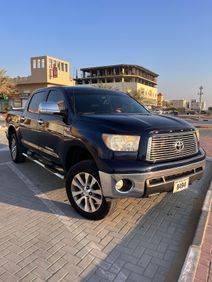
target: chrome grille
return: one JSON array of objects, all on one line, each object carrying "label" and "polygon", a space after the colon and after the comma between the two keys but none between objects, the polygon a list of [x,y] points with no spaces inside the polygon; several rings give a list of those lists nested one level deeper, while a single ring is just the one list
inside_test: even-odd
[{"label": "chrome grille", "polygon": [[149,161],[153,161],[153,162],[169,160],[181,158],[193,155],[197,153],[198,151],[198,143],[197,138],[195,132],[190,132],[171,133],[161,134],[156,134],[149,138],[148,142],[147,155],[146,159]]}]

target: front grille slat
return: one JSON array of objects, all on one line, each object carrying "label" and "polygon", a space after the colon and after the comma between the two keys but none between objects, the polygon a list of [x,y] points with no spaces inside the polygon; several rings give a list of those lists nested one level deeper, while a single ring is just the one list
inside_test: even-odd
[{"label": "front grille slat", "polygon": [[[196,154],[198,151],[198,144],[195,132],[183,132],[178,133],[156,134],[149,138],[148,146],[147,151],[147,160],[150,161],[156,162],[157,161],[162,161],[181,158]],[[178,146],[177,147],[176,142],[178,142]]]},{"label": "front grille slat", "polygon": [[[157,153],[151,153],[151,156],[153,156],[157,157],[162,155],[166,155],[167,154],[167,150],[165,153],[161,152]],[[174,152],[170,152],[169,154],[170,156],[172,155],[176,156],[175,155],[177,156],[181,154],[180,153]],[[190,153],[194,150],[191,150],[187,149],[189,150],[184,150],[184,154],[189,153]]]},{"label": "front grille slat", "polygon": [[[170,143],[174,141],[175,141],[175,139],[169,140],[161,140],[163,141],[159,140],[160,141],[156,140],[153,139],[153,140],[155,143],[155,144],[159,143],[160,145],[161,142],[165,142]],[[183,137],[183,141],[186,142],[192,142],[191,138],[189,139],[184,139]]]},{"label": "front grille slat", "polygon": [[[158,153],[167,153],[165,152],[170,151],[170,148],[162,147],[164,148],[155,148],[153,153],[160,154]],[[186,149],[193,151],[191,150],[196,149],[196,146],[194,145],[193,145],[189,146],[189,147],[184,149],[184,150],[188,150]],[[174,150],[175,150],[174,146],[173,149]],[[174,151],[173,153],[175,153]],[[162,152],[161,151],[162,149]]]}]

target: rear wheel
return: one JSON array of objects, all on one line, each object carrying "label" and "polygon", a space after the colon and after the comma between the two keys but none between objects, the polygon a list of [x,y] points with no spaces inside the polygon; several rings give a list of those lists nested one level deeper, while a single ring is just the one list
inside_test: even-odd
[{"label": "rear wheel", "polygon": [[16,163],[24,162],[25,161],[25,157],[22,154],[22,150],[21,145],[18,141],[18,139],[15,133],[14,133],[10,135],[9,142],[9,147],[11,156],[13,161]]},{"label": "rear wheel", "polygon": [[89,219],[97,220],[103,218],[114,210],[115,206],[115,200],[106,201],[103,195],[99,177],[97,169],[94,162],[90,160],[86,161],[82,161],[72,167],[69,171],[67,176],[66,185],[66,189],[69,200],[73,207],[83,216]]}]

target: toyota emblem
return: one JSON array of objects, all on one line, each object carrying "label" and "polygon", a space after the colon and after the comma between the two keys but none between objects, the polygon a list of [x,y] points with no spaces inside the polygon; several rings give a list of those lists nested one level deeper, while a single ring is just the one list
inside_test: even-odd
[{"label": "toyota emblem", "polygon": [[176,141],[174,145],[175,149],[179,152],[183,150],[184,148],[184,144],[182,140],[177,140],[179,141]]}]

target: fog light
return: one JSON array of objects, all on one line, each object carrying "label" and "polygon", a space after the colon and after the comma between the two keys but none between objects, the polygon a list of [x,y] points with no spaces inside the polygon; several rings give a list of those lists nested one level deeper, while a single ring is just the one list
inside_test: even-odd
[{"label": "fog light", "polygon": [[124,183],[123,180],[119,180],[116,184],[115,186],[116,190],[120,190],[123,186]]},{"label": "fog light", "polygon": [[133,184],[131,180],[127,179],[124,179],[117,181],[115,185],[115,189],[119,192],[122,193],[126,193],[130,191],[133,187]]}]

